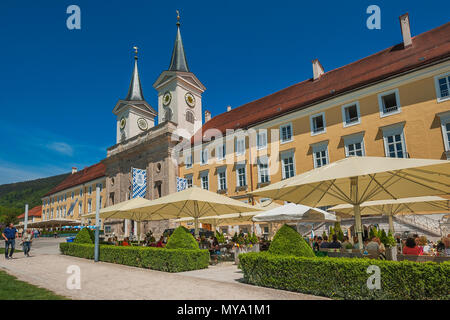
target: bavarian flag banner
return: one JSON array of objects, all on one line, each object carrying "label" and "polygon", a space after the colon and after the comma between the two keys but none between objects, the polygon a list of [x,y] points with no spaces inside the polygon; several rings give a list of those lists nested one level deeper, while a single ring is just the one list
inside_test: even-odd
[{"label": "bavarian flag banner", "polygon": [[147,174],[146,170],[139,169],[135,168],[132,168],[132,198],[135,198],[140,197],[145,198],[146,193],[147,181]]}]

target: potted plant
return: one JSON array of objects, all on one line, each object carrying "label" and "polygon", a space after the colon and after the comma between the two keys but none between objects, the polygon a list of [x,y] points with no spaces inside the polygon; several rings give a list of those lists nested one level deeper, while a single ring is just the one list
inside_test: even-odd
[{"label": "potted plant", "polygon": [[345,250],[346,248],[347,252],[352,253],[353,247],[354,246],[350,243],[347,243],[345,246]]}]

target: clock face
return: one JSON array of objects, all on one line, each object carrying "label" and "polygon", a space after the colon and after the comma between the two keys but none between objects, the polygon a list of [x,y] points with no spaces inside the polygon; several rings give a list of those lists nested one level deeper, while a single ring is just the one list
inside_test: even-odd
[{"label": "clock face", "polygon": [[137,121],[138,127],[143,131],[147,130],[148,129],[148,125],[147,121],[143,118],[139,118]]},{"label": "clock face", "polygon": [[126,120],[123,116],[120,121],[120,129],[124,129],[126,124]]},{"label": "clock face", "polygon": [[194,107],[195,105],[195,98],[189,91],[188,93],[186,93],[185,97],[186,103],[189,105],[187,106]]},{"label": "clock face", "polygon": [[164,92],[163,99],[163,105],[166,106],[170,104],[171,100],[172,96],[171,98],[171,94],[170,92],[166,92],[165,94]]}]

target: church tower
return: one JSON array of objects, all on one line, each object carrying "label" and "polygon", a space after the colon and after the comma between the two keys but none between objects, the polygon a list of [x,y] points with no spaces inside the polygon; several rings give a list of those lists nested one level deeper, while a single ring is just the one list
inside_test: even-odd
[{"label": "church tower", "polygon": [[134,47],[135,52],[134,63],[134,67],[128,92],[126,98],[118,101],[113,111],[117,118],[117,128],[116,130],[117,134],[116,143],[123,142],[153,127],[156,115],[157,115],[156,111],[145,101],[142,90],[138,69],[137,47]]},{"label": "church tower", "polygon": [[171,59],[169,69],[162,72],[153,85],[158,92],[158,123],[169,121],[177,124],[178,134],[188,140],[202,125],[202,94],[206,89],[193,73],[189,69],[182,41],[180,29],[180,18],[178,13],[177,20],[177,32]]}]

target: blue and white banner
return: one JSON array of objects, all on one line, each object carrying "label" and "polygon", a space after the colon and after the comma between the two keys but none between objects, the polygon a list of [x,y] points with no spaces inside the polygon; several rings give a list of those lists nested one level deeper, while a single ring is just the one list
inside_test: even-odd
[{"label": "blue and white banner", "polygon": [[73,211],[75,206],[78,201],[78,197],[75,202],[72,203],[67,213],[67,216],[69,216],[73,215]]},{"label": "blue and white banner", "polygon": [[177,192],[184,190],[187,188],[187,179],[183,178],[177,177]]},{"label": "blue and white banner", "polygon": [[139,197],[145,198],[147,185],[147,174],[146,170],[139,169],[135,168],[132,168],[132,197],[133,199]]}]

